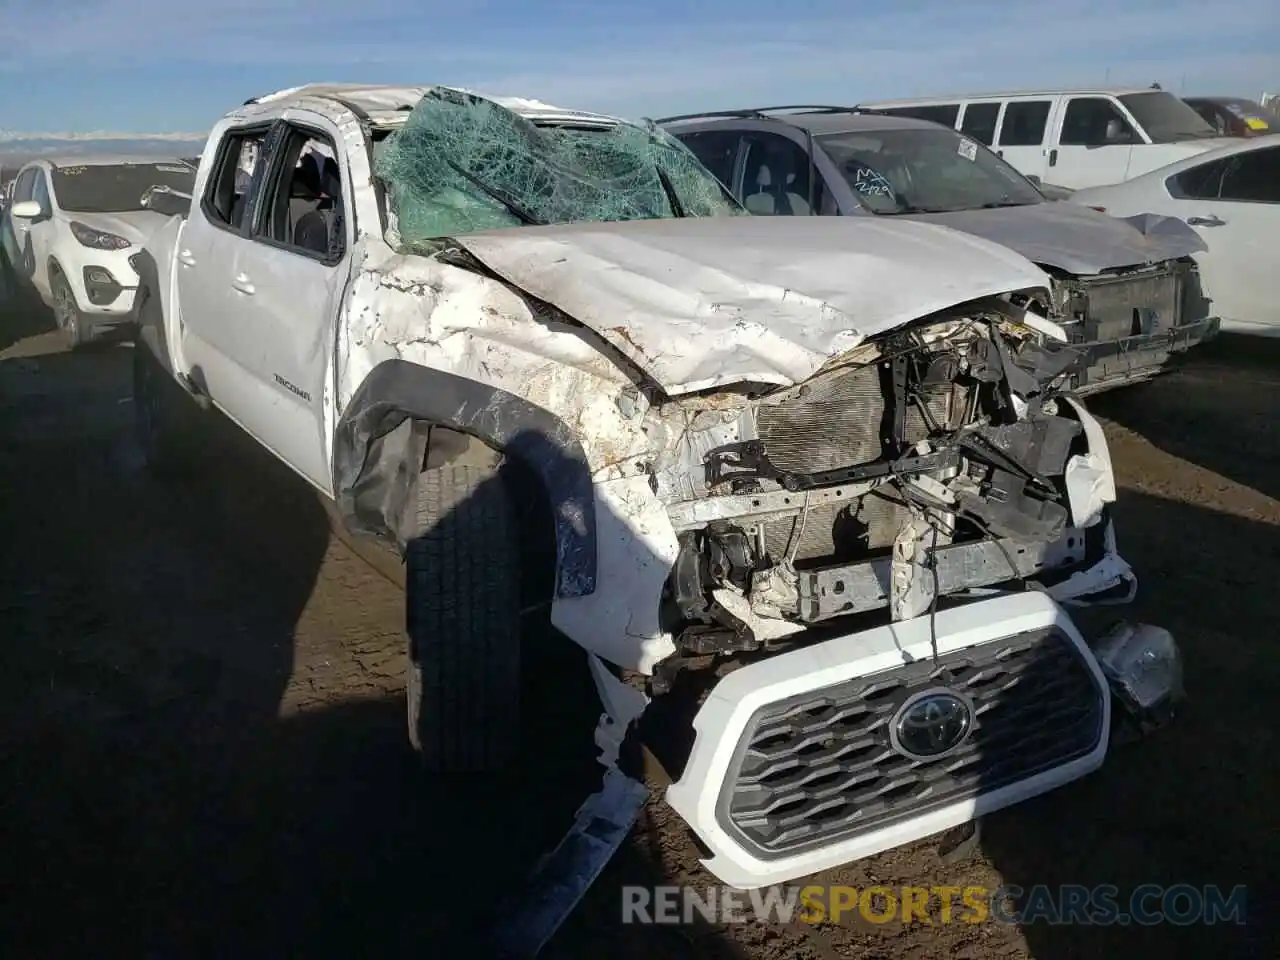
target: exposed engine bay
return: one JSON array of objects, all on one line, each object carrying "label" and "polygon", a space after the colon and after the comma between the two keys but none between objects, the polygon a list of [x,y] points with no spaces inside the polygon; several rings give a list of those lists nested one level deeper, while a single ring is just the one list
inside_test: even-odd
[{"label": "exposed engine bay", "polygon": [[1069,460],[1086,449],[1075,407],[1056,399],[1054,390],[1079,360],[1072,347],[1049,342],[1010,317],[1007,303],[983,316],[932,318],[861,345],[800,385],[753,396],[749,389],[683,398],[662,408],[666,430],[675,419],[683,425],[652,473],[657,494],[667,502],[681,546],[663,605],[679,654],[666,670],[679,670],[681,658],[771,649],[784,638],[834,618],[888,608],[893,621],[921,616],[947,595],[1071,570],[1088,560],[1087,537],[1072,516],[1065,477]]}]

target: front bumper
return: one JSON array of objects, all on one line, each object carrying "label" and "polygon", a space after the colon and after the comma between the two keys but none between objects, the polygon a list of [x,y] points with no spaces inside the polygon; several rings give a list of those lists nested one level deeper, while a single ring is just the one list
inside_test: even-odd
[{"label": "front bumper", "polygon": [[[785,882],[926,837],[1056,788],[1098,769],[1108,752],[1112,719],[1112,683],[1122,670],[1115,653],[1106,671],[1064,609],[1042,592],[1001,595],[925,616],[830,640],[741,667],[716,684],[695,719],[696,740],[681,778],[667,789],[667,799],[712,853],[703,863],[723,883],[744,889]],[[900,731],[912,706],[939,693],[967,704],[967,735],[931,760],[906,750]]]},{"label": "front bumper", "polygon": [[1145,381],[1159,374],[1173,356],[1216,337],[1220,330],[1220,318],[1209,317],[1156,333],[1142,334],[1112,340],[1072,344],[1085,355],[1080,371],[1072,376],[1071,388],[1077,395],[1086,396],[1116,387]]}]

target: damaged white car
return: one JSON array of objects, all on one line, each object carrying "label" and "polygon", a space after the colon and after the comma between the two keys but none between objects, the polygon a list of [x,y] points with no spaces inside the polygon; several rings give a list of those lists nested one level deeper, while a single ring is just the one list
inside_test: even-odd
[{"label": "damaged white car", "polygon": [[[1049,278],[1019,253],[930,223],[848,218],[749,217],[684,147],[656,127],[437,87],[377,88],[327,85],[298,88],[246,103],[217,124],[203,153],[190,212],[157,232],[140,258],[136,398],[143,444],[157,467],[180,451],[184,402],[217,406],[331,500],[347,526],[393,546],[405,560],[410,738],[434,770],[472,770],[503,763],[517,747],[522,577],[549,570],[550,621],[587,651],[606,711],[597,738],[612,773],[594,811],[624,835],[641,794],[627,759],[648,715],[676,691],[692,692],[696,713],[684,752],[654,748],[673,780],[666,798],[705,843],[709,870],[739,888],[782,881],[919,838],[1050,789],[1098,768],[1108,750],[1114,701],[1143,723],[1160,719],[1179,692],[1178,654],[1167,632],[1128,628],[1097,642],[1084,638],[1063,605],[1131,599],[1136,580],[1115,549],[1113,473],[1103,432],[1079,401],[1052,387],[1073,359],[1061,329],[1020,307],[1044,292]],[[252,173],[236,182],[242,156],[253,154]]]}]

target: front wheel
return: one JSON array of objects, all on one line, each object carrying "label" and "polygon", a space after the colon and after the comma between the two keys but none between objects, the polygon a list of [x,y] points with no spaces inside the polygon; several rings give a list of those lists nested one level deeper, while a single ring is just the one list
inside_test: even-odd
[{"label": "front wheel", "polygon": [[51,292],[52,308],[57,327],[68,347],[73,349],[85,345],[93,339],[93,332],[91,324],[81,312],[75,299],[74,293],[62,272],[54,272],[51,281]]},{"label": "front wheel", "polygon": [[517,522],[506,483],[497,467],[455,463],[426,471],[419,476],[416,497],[416,534],[406,546],[406,621],[410,661],[407,691],[409,739],[429,771],[443,773],[479,773],[500,770],[513,762],[519,742],[520,646],[520,547]]}]

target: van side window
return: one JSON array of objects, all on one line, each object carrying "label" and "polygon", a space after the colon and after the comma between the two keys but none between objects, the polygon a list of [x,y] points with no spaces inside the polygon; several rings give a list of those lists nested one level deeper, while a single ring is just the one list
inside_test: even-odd
[{"label": "van side window", "polygon": [[969,103],[965,109],[961,125],[961,132],[987,146],[991,146],[994,142],[1000,107],[1000,103]]},{"label": "van side window", "polygon": [[1052,101],[1042,101],[1013,101],[1006,104],[999,137],[999,145],[1003,147],[1016,146],[1040,146],[1043,142]]},{"label": "van side window", "polygon": [[960,104],[942,104],[940,105],[917,105],[889,108],[882,111],[887,114],[914,118],[939,123],[954,129],[959,114]]},{"label": "van side window", "polygon": [[739,137],[737,133],[721,131],[701,131],[681,135],[679,138],[702,163],[714,175],[727,187],[732,189],[734,168],[738,149]]},{"label": "van side window", "polygon": [[1134,143],[1140,140],[1129,123],[1110,100],[1098,97],[1080,97],[1069,100],[1059,140],[1060,145],[1097,146],[1120,143]]}]

